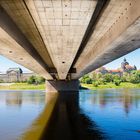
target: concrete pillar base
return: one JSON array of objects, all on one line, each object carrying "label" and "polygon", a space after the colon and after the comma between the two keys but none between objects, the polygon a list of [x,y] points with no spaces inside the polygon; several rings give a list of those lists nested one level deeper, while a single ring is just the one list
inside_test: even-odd
[{"label": "concrete pillar base", "polygon": [[72,80],[68,81],[62,80],[57,81],[49,80],[50,81],[46,81],[46,91],[49,92],[65,91],[78,91],[79,89],[79,80]]}]

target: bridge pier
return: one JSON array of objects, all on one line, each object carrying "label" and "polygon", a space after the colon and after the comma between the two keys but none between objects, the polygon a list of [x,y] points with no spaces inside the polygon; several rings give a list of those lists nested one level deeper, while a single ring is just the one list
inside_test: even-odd
[{"label": "bridge pier", "polygon": [[68,80],[70,81],[64,80],[55,80],[57,81],[52,80],[48,80],[48,82],[46,79],[46,91],[49,92],[65,91],[78,91],[79,89],[79,80]]}]

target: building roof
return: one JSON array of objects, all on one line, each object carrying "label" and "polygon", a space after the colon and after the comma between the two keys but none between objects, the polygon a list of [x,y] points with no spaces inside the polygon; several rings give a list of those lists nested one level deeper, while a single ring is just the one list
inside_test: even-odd
[{"label": "building roof", "polygon": [[115,70],[111,70],[108,72],[112,72],[117,73],[122,72],[118,69],[113,69]]},{"label": "building roof", "polygon": [[7,70],[7,74],[8,73],[12,71],[23,73],[22,69],[18,67],[14,67],[16,68],[10,68]]},{"label": "building roof", "polygon": [[125,69],[134,69],[134,67],[129,65],[124,66],[127,68]]}]

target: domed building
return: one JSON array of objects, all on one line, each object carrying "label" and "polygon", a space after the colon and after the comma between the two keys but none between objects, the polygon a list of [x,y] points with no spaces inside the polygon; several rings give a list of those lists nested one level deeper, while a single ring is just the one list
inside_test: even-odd
[{"label": "domed building", "polygon": [[121,67],[120,67],[116,69],[108,70],[104,67],[101,67],[95,70],[95,73],[99,74],[97,73],[107,74],[105,73],[118,74],[120,76],[124,75],[122,74],[126,72],[128,73],[134,70],[137,70],[137,68],[134,64],[134,66],[129,65],[129,64],[125,58],[124,59],[122,63],[121,62]]},{"label": "domed building", "polygon": [[133,70],[137,70],[137,68],[134,64],[134,66],[129,65],[129,64],[125,58],[124,59],[122,63],[121,62],[121,67],[123,72],[129,72]]}]

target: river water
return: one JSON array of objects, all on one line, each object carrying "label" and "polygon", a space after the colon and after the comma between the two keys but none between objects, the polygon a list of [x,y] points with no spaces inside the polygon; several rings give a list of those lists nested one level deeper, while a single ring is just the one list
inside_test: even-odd
[{"label": "river water", "polygon": [[[92,133],[96,135],[95,131],[97,131],[98,135],[102,135],[99,139],[118,140],[140,140],[140,132],[138,132],[140,129],[140,89],[103,89],[99,90],[79,90],[79,100],[78,102],[80,111],[76,112],[85,116],[85,117],[80,120],[88,121],[88,125],[86,125],[87,129]],[[47,101],[45,97],[45,92],[41,91],[0,91],[0,140],[15,140],[27,130],[35,119],[36,119],[43,110]],[[95,139],[98,140],[99,137]]]},{"label": "river water", "polygon": [[[80,92],[80,107],[82,112],[88,117],[91,122],[95,122],[98,127],[104,134],[106,139],[117,140],[140,140],[140,132],[137,131],[140,130],[140,89],[107,89],[105,90],[94,90],[92,91],[88,90],[84,90]],[[91,124],[90,129],[94,129],[94,125],[92,126]]]},{"label": "river water", "polygon": [[35,120],[36,119],[43,109],[45,105],[45,94],[41,91],[0,91],[0,140],[15,140],[23,133],[24,133],[32,123],[34,119]]}]

